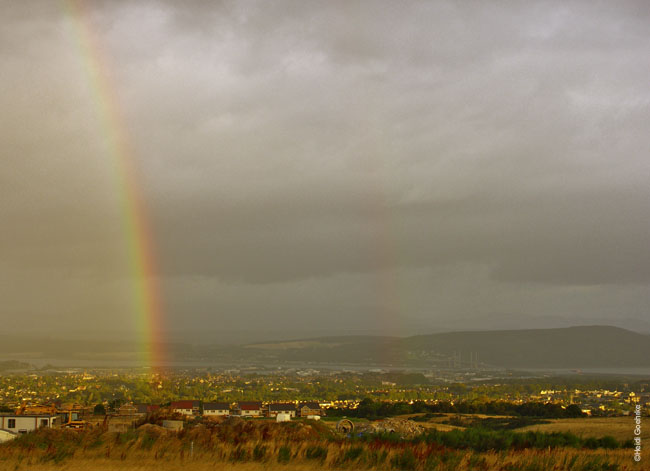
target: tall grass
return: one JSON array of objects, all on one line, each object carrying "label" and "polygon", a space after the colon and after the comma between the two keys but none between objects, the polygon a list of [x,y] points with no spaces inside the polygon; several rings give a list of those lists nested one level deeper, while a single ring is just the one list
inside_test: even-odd
[{"label": "tall grass", "polygon": [[[474,451],[483,452],[494,450],[519,450],[531,448],[541,449],[552,448],[563,448],[567,447],[596,449],[600,448],[609,449],[628,448],[632,443],[627,441],[622,443],[610,436],[599,438],[583,438],[568,432],[541,432],[529,431],[524,433],[507,430],[490,430],[478,428],[471,428],[462,430],[442,431],[432,429],[408,441],[414,443],[424,442],[430,444],[434,444],[453,449],[470,449]],[[397,443],[405,441],[396,434],[388,433],[384,434],[362,435],[352,439],[359,441],[375,441],[379,439],[388,442]]]},{"label": "tall grass", "polygon": [[176,433],[150,425],[123,433],[108,432],[100,429],[80,432],[44,429],[22,436],[11,442],[0,445],[0,469],[94,469],[155,469],[159,471],[183,469],[200,469],[208,465],[226,469],[290,469],[313,470],[320,469],[442,471],[461,470],[540,471],[550,469],[577,471],[610,471],[644,469],[634,464],[630,450],[574,447],[572,439],[545,436],[541,434],[525,434],[520,438],[479,433],[461,434],[428,434],[414,440],[400,440],[393,436],[373,436],[351,439],[336,438],[325,425],[318,424],[228,421],[214,426],[202,425]]}]

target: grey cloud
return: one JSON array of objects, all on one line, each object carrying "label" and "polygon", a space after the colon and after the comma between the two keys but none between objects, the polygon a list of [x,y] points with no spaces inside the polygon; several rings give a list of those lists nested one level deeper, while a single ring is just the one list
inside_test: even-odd
[{"label": "grey cloud", "polygon": [[[648,206],[650,167],[649,17],[647,2],[427,2],[282,2],[151,2],[86,2],[86,19],[102,49],[103,65],[134,150],[140,185],[151,216],[171,325],[188,316],[195,324],[217,312],[231,322],[297,318],[306,311],[318,324],[326,313],[366,325],[376,316],[401,316],[419,328],[445,316],[510,312],[601,318],[619,310],[647,319],[648,298],[642,294],[650,278]],[[18,310],[35,319],[55,311],[66,323],[90,311],[128,321],[129,269],[119,189],[98,104],[69,16],[50,2],[7,3],[0,31],[0,82],[9,93],[1,94],[0,216],[5,229],[0,232],[2,295],[8,300],[0,316],[9,317]],[[401,304],[377,303],[387,279],[408,287]],[[21,302],[35,288],[47,302]]]}]

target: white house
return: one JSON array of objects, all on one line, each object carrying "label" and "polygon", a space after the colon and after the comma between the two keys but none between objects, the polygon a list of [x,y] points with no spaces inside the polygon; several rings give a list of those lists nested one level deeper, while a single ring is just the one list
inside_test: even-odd
[{"label": "white house", "polygon": [[253,401],[254,402],[239,402],[234,410],[234,415],[242,417],[263,417],[262,403]]},{"label": "white house", "polygon": [[183,400],[181,401],[175,401],[171,403],[171,408],[174,413],[178,413],[184,415],[200,415],[200,408],[201,404],[200,401],[190,400]]},{"label": "white house", "polygon": [[6,413],[7,414],[0,414],[0,430],[3,430],[14,433],[25,433],[44,427],[53,427],[59,425],[59,416],[50,414],[27,414],[23,415]]},{"label": "white house", "polygon": [[296,405],[293,403],[272,403],[268,405],[268,417],[275,417],[279,414],[287,414],[290,418],[296,416]]}]

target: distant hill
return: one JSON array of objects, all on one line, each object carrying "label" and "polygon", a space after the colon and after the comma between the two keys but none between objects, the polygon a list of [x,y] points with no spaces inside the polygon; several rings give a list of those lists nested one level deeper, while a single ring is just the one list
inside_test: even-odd
[{"label": "distant hill", "polygon": [[[242,345],[195,345],[176,343],[166,345],[170,361],[217,365],[305,363],[326,364],[332,366],[359,365],[385,367],[469,367],[471,359],[481,365],[490,367],[566,369],[589,368],[650,367],[650,335],[638,333],[612,326],[582,326],[565,328],[453,332],[403,337],[357,336],[335,336]],[[141,356],[133,344],[123,341],[92,341],[80,339],[68,340],[45,338],[19,338],[0,335],[0,354],[8,358],[31,361],[38,359],[48,361],[56,359],[58,364],[75,364],[82,361],[84,365],[119,365],[124,361],[136,364]],[[23,368],[24,364],[14,364],[6,366]]]},{"label": "distant hill", "polygon": [[416,336],[405,339],[404,344],[408,349],[434,349],[439,352],[450,354],[457,350],[468,356],[470,351],[478,353],[480,361],[488,364],[511,367],[572,368],[630,366],[650,366],[650,335],[637,333],[617,327],[605,326],[581,326],[568,328],[463,332]]},{"label": "distant hill", "polygon": [[553,368],[628,367],[650,366],[650,336],[611,326],[582,326],[569,328],[456,332],[414,336],[402,338],[392,337],[329,337],[298,341],[248,345],[243,349],[249,351],[252,357],[264,356],[277,361],[308,361],[332,363],[369,363],[393,365],[401,364],[422,365],[451,365],[460,360],[461,365],[469,365],[470,356],[484,365],[504,367],[529,368]]},{"label": "distant hill", "polygon": [[7,360],[5,361],[0,361],[0,372],[19,371],[34,369],[32,365],[28,363],[12,360]]}]

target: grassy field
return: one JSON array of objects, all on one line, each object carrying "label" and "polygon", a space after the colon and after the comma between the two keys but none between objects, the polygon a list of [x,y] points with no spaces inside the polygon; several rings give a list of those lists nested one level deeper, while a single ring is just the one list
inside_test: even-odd
[{"label": "grassy field", "polygon": [[[543,419],[544,423],[526,426],[514,429],[518,432],[534,431],[550,433],[555,432],[569,432],[584,438],[593,437],[597,438],[609,435],[622,442],[633,438],[634,422],[633,416],[626,417],[595,417],[552,419]],[[476,419],[490,419],[494,418],[507,419],[507,416],[488,416],[481,414],[440,414],[440,416],[431,418],[425,422],[418,422],[419,425],[441,431],[447,431],[466,428],[462,426],[447,424],[450,420],[455,420],[459,423],[465,422],[469,424]],[[642,427],[641,439],[645,442],[650,444],[650,417],[646,427]],[[414,414],[399,417],[406,419],[424,415],[422,414]]]},{"label": "grassy field", "polygon": [[42,429],[0,445],[0,470],[50,471],[63,469],[73,471],[91,470],[95,471],[128,470],[184,471],[216,469],[243,471],[278,469],[289,471],[328,469],[332,470],[487,471],[635,471],[649,468],[635,462],[630,448],[590,449],[577,442],[571,446],[554,444],[552,436],[538,435],[538,440],[503,446],[502,439],[513,432],[467,430],[444,435],[444,440],[424,439],[402,440],[395,436],[369,435],[350,439],[336,434],[324,423],[298,421],[279,424],[268,421],[246,421],[239,419],[198,426],[175,433],[151,424],[123,433],[110,432],[100,428],[80,432],[60,429]]},{"label": "grassy field", "polygon": [[[530,430],[544,432],[570,432],[582,437],[601,437],[605,435],[609,435],[621,441],[623,441],[633,438],[634,422],[634,417],[617,417],[599,418],[595,417],[593,418],[559,419],[549,419],[551,423],[528,426],[517,430],[522,432]],[[647,418],[648,423],[646,427],[642,427],[641,439],[650,445],[650,418]]]},{"label": "grassy field", "polygon": [[378,469],[428,471],[565,471],[639,471],[649,469],[641,463],[634,463],[630,451],[617,450],[608,452],[596,451],[587,453],[573,450],[551,451],[527,451],[522,452],[500,453],[456,453],[445,462],[441,459],[418,462],[413,464],[394,461],[386,466],[371,466],[353,460],[345,463],[310,461],[304,461],[293,463],[280,463],[275,460],[258,462],[234,463],[204,456],[193,458],[168,457],[163,459],[156,459],[151,455],[128,456],[124,458],[73,458],[62,463],[45,463],[37,459],[8,460],[0,461],[0,469],[18,471],[53,471],[57,470],[76,471],[205,471],[216,469],[226,471],[254,471],[273,470],[296,471],[313,471],[322,469],[343,470]]}]

